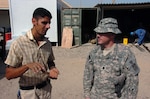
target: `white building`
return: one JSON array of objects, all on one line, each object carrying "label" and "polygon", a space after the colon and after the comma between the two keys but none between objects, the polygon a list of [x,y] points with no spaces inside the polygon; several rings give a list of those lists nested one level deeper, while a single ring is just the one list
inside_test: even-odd
[{"label": "white building", "polygon": [[51,29],[48,31],[46,36],[49,37],[50,41],[56,43],[56,45],[59,41],[58,38],[58,34],[59,36],[61,30],[58,30],[62,28],[60,26],[61,10],[64,8],[70,8],[71,6],[62,0],[27,0],[0,0],[0,27],[5,27],[7,33],[7,29],[10,28],[11,28],[12,39],[6,42],[6,49],[8,49],[13,39],[23,34],[24,34],[24,32],[28,31],[32,26],[31,20],[33,11],[38,7],[43,7],[49,10],[52,14],[53,19],[52,17]]}]

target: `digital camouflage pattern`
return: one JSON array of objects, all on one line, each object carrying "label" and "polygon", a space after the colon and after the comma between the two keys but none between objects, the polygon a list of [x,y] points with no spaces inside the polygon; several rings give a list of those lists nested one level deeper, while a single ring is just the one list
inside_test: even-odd
[{"label": "digital camouflage pattern", "polygon": [[84,73],[83,83],[84,91],[84,97],[88,97],[91,99],[136,99],[138,90],[138,85],[139,81],[138,77],[139,71],[140,71],[138,66],[134,55],[128,47],[121,44],[116,44],[114,50],[106,55],[107,56],[103,56],[103,52],[100,45],[98,45],[90,52],[86,62]]},{"label": "digital camouflage pattern", "polygon": [[97,27],[93,30],[98,33],[107,33],[112,32],[110,33],[120,34],[121,32],[119,28],[118,27],[118,23],[116,19],[112,18],[105,18],[103,19],[99,22],[98,27]]}]

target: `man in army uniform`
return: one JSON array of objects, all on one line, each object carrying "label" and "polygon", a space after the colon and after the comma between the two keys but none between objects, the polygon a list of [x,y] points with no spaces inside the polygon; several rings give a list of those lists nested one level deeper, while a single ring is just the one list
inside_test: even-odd
[{"label": "man in army uniform", "polygon": [[119,44],[114,42],[115,36],[116,34],[120,34],[121,32],[118,28],[118,23],[116,19],[112,18],[105,18],[100,21],[99,26],[94,29],[94,30],[97,34],[97,44],[95,48],[90,52],[86,62],[83,79],[84,95],[85,99],[136,99],[138,90],[138,85],[139,81],[138,77],[139,71],[140,71],[138,66],[134,55],[129,48],[129,47],[122,44]]}]

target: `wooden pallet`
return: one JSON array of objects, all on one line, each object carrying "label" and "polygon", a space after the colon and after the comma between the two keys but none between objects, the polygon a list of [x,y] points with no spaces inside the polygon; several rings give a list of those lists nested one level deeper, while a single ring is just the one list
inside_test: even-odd
[{"label": "wooden pallet", "polygon": [[63,29],[62,38],[61,47],[66,48],[72,48],[73,38],[73,29],[70,27],[64,27]]}]

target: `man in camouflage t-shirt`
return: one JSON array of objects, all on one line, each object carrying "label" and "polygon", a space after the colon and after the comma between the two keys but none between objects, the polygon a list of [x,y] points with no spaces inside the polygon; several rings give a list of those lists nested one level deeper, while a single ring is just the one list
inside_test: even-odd
[{"label": "man in camouflage t-shirt", "polygon": [[97,34],[97,44],[95,48],[90,52],[86,62],[84,73],[83,83],[84,91],[84,95],[85,99],[136,99],[137,94],[138,90],[138,85],[139,81],[138,77],[139,71],[140,71],[138,66],[134,55],[129,48],[129,47],[122,44],[118,44],[114,42],[114,39],[116,34],[120,34],[121,32],[118,28],[118,23],[116,19],[112,18],[105,18],[100,21],[99,26],[94,29],[94,30]]}]

